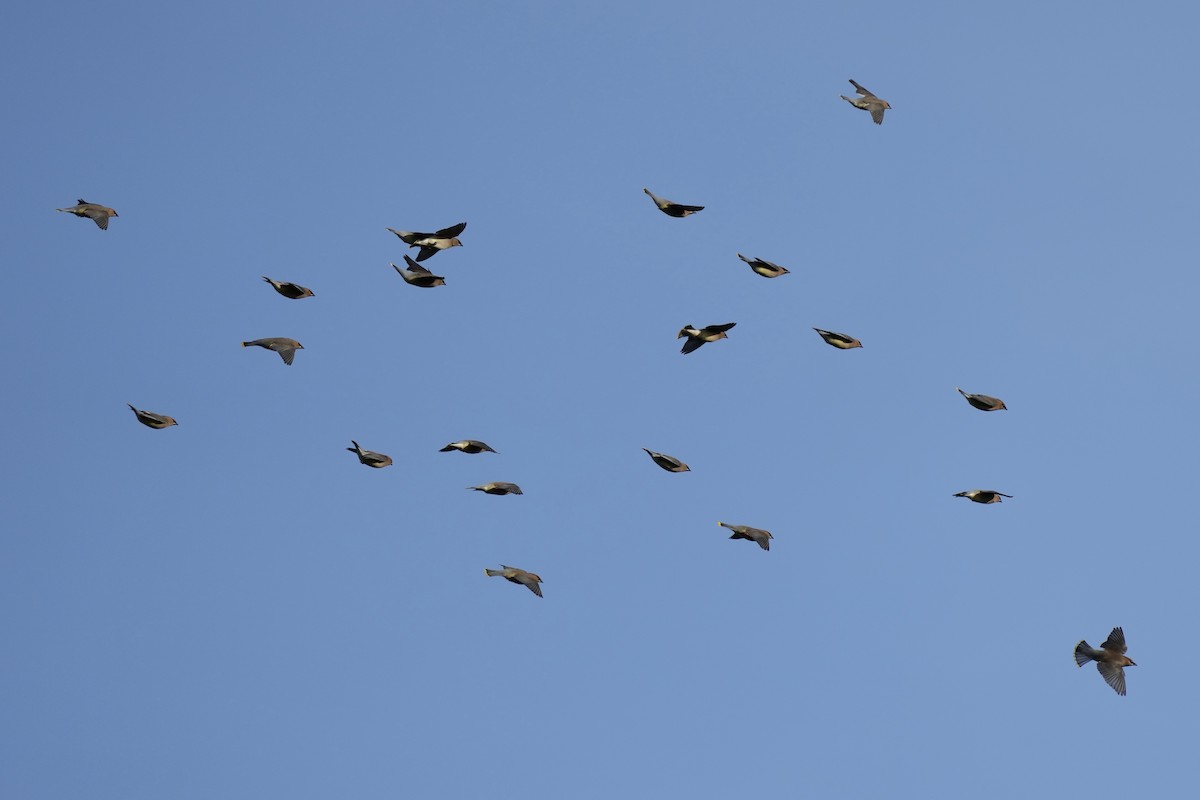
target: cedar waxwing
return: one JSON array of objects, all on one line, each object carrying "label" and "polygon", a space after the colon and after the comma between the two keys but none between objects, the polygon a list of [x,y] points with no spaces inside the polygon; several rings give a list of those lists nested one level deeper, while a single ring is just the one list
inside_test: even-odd
[{"label": "cedar waxwing", "polygon": [[267,282],[281,295],[290,299],[301,299],[314,296],[314,292],[307,288],[291,282],[277,281],[262,275],[262,279]]},{"label": "cedar waxwing", "polygon": [[862,343],[858,339],[841,333],[837,333],[817,328],[813,328],[821,337],[826,343],[840,349],[845,349],[862,348]]},{"label": "cedar waxwing", "polygon": [[726,332],[737,324],[734,323],[716,325],[709,325],[699,330],[689,323],[679,331],[677,338],[688,337],[681,350],[682,354],[688,354],[694,351],[706,343],[728,338]]},{"label": "cedar waxwing", "polygon": [[957,391],[964,396],[969,404],[978,409],[984,411],[1007,410],[1005,403],[1001,400],[997,398],[980,394],[972,394],[964,392],[961,388],[956,387]]},{"label": "cedar waxwing", "polygon": [[663,469],[670,472],[680,473],[690,471],[688,465],[676,458],[665,454],[656,452],[643,448],[655,463]]},{"label": "cedar waxwing", "polygon": [[744,525],[731,525],[720,521],[718,525],[727,528],[734,532],[729,539],[744,539],[756,542],[763,549],[769,551],[769,540],[774,537],[770,532]]},{"label": "cedar waxwing", "polygon": [[361,464],[374,468],[381,468],[389,466],[393,464],[393,458],[384,454],[362,449],[357,442],[352,440],[353,447],[345,449],[356,454]]},{"label": "cedar waxwing", "polygon": [[292,365],[296,349],[305,349],[298,341],[288,338],[266,338],[252,341],[245,341],[241,343],[243,347],[257,346],[277,352],[283,360],[286,365]]},{"label": "cedar waxwing", "polygon": [[477,454],[483,452],[488,452],[497,453],[494,449],[482,441],[474,440],[462,440],[450,443],[438,451],[441,452],[448,452],[456,450],[468,454]]},{"label": "cedar waxwing", "polygon": [[644,193],[648,195],[660,210],[669,216],[680,218],[688,216],[704,209],[704,206],[685,205],[676,203],[656,196],[644,187]]},{"label": "cedar waxwing", "polygon": [[1012,496],[992,490],[975,489],[954,494],[953,497],[965,497],[976,503],[987,504],[1002,502],[1001,497],[1012,498]]},{"label": "cedar waxwing", "polygon": [[1105,681],[1115,690],[1118,695],[1125,696],[1126,690],[1124,667],[1137,664],[1125,655],[1127,648],[1122,627],[1115,627],[1099,649],[1092,649],[1084,639],[1075,646],[1074,655],[1077,666],[1081,667],[1090,661],[1095,661],[1099,672]]},{"label": "cedar waxwing", "polygon": [[127,404],[129,408],[133,411],[138,421],[151,428],[158,429],[164,429],[168,427],[178,425],[177,421],[173,417],[135,408],[132,404]]},{"label": "cedar waxwing", "polygon": [[888,102],[879,98],[852,79],[848,80],[855,88],[861,98],[850,98],[841,94],[841,98],[857,108],[869,111],[875,123],[881,125],[883,121],[884,111],[891,108]]},{"label": "cedar waxwing", "polygon": [[486,494],[499,495],[504,495],[511,494],[520,495],[524,493],[519,486],[513,483],[503,482],[492,482],[483,485],[468,487],[466,488],[485,492]]},{"label": "cedar waxwing", "polygon": [[485,569],[485,574],[489,577],[500,576],[511,582],[525,586],[537,596],[542,597],[542,592],[539,584],[542,580],[539,575],[520,569],[503,565],[501,570]]},{"label": "cedar waxwing", "polygon": [[107,230],[109,217],[119,217],[116,210],[79,199],[77,205],[73,207],[56,209],[55,211],[71,213],[79,217],[85,217],[93,220],[100,229]]},{"label": "cedar waxwing", "polygon": [[386,228],[411,247],[421,248],[415,261],[423,261],[442,250],[457,246],[462,246],[462,242],[457,237],[466,228],[467,222],[462,223],[430,233],[403,231]]},{"label": "cedar waxwing", "polygon": [[738,252],[737,257],[747,263],[754,272],[766,278],[774,278],[785,274],[789,274],[789,270],[781,266],[759,258],[748,258]]},{"label": "cedar waxwing", "polygon": [[428,270],[406,255],[405,260],[409,267],[408,272],[393,263],[390,264],[404,280],[408,284],[423,288],[434,288],[445,285],[444,277],[434,275]]}]

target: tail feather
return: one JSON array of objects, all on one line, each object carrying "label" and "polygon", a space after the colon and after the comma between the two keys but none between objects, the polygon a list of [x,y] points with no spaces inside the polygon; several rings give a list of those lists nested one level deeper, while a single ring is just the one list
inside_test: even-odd
[{"label": "tail feather", "polygon": [[492,577],[501,575],[503,573],[499,570],[493,570],[486,567],[484,571],[488,577]]},{"label": "tail feather", "polygon": [[1086,640],[1081,640],[1077,645],[1074,651],[1074,655],[1077,666],[1081,667],[1085,664],[1093,660],[1091,653],[1092,648],[1087,644]]}]

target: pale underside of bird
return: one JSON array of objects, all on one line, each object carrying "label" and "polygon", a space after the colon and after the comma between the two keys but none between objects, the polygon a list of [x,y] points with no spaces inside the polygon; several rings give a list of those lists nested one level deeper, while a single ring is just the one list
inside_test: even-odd
[{"label": "pale underside of bird", "polygon": [[82,218],[91,218],[100,229],[107,230],[109,218],[119,216],[115,209],[79,199],[76,206],[56,209],[56,211],[70,213]]},{"label": "pale underside of bird", "polygon": [[406,270],[393,263],[391,265],[407,284],[423,288],[433,288],[446,285],[445,277],[435,275],[405,254],[404,258],[410,269]]},{"label": "pale underside of bird", "polygon": [[278,353],[286,365],[292,365],[297,349],[304,349],[303,345],[293,339],[278,337],[241,342],[242,347],[258,346]]},{"label": "pale underside of bird", "polygon": [[817,328],[813,328],[821,337],[826,343],[839,349],[847,349],[860,348],[863,346],[860,340],[846,334],[834,332]]},{"label": "pale underside of bird", "polygon": [[539,597],[543,596],[540,586],[542,580],[539,575],[518,568],[501,565],[503,569],[497,570],[485,568],[485,575],[492,577],[498,576],[518,585],[523,585]]},{"label": "pale underside of bird", "polygon": [[352,447],[346,448],[349,451],[355,453],[362,464],[373,468],[381,468],[389,466],[393,464],[393,460],[390,456],[376,452],[362,449],[358,443],[352,440]]},{"label": "pale underside of bird", "polygon": [[752,270],[757,274],[767,278],[775,278],[785,274],[789,274],[789,270],[779,265],[764,259],[756,258],[749,258],[739,253],[738,252],[737,257],[749,265]]},{"label": "pale underside of bird", "polygon": [[774,536],[768,531],[744,525],[733,525],[722,522],[718,522],[719,526],[730,529],[734,533],[728,538],[733,539],[744,539],[755,542],[764,550],[770,550],[769,542]]},{"label": "pale underside of bird", "polygon": [[855,107],[869,112],[874,122],[881,125],[884,117],[884,111],[891,108],[889,103],[873,94],[854,80],[848,80],[855,88],[860,97],[853,98],[842,95],[840,97]]},{"label": "pale underside of bird", "polygon": [[679,218],[686,217],[704,209],[704,206],[689,205],[676,203],[675,202],[658,197],[644,187],[643,192],[648,195],[659,209],[669,216]]},{"label": "pale underside of bird", "polygon": [[314,292],[307,288],[294,283],[283,281],[277,281],[266,276],[262,276],[262,279],[267,282],[281,295],[290,299],[301,299],[314,296]]},{"label": "pale underside of bird", "polygon": [[469,454],[476,454],[484,452],[497,453],[494,449],[482,441],[469,439],[449,443],[438,451],[445,452],[457,451]]},{"label": "pale underside of bird", "polygon": [[1106,641],[1097,649],[1091,648],[1084,639],[1075,646],[1074,655],[1077,666],[1081,667],[1090,661],[1095,661],[1100,675],[1119,696],[1126,696],[1126,685],[1124,667],[1138,665],[1126,656],[1127,648],[1122,627],[1117,626],[1111,631]]},{"label": "pale underside of bird", "polygon": [[420,248],[416,261],[424,261],[442,250],[457,246],[462,246],[462,242],[457,238],[465,229],[467,222],[463,222],[431,233],[404,231],[386,228],[411,247],[416,247]]},{"label": "pale underside of bird", "polygon": [[984,411],[1007,410],[1006,404],[998,398],[980,394],[967,393],[960,388],[956,387],[956,390],[966,399],[969,404],[977,409]]},{"label": "pale underside of bird", "polygon": [[688,337],[681,350],[683,354],[692,353],[706,343],[714,342],[720,339],[728,338],[727,331],[735,327],[736,323],[728,323],[717,325],[710,325],[699,329],[690,324],[686,325],[679,331],[677,338]]},{"label": "pale underside of bird", "polygon": [[138,421],[147,426],[154,429],[163,429],[172,426],[179,425],[173,417],[152,412],[145,410],[138,409],[131,404],[127,404],[129,408],[133,411]]},{"label": "pale underside of bird", "polygon": [[993,490],[975,489],[954,494],[953,497],[964,497],[974,502],[984,504],[997,503],[1002,502],[1002,498],[1012,498],[1012,496]]},{"label": "pale underside of bird", "polygon": [[672,472],[679,473],[691,471],[687,464],[672,456],[642,448],[658,466],[667,471]]},{"label": "pale underside of bird", "polygon": [[469,489],[481,491],[487,494],[496,495],[507,495],[509,494],[520,495],[524,493],[517,484],[506,482],[492,482],[476,486],[466,487]]}]

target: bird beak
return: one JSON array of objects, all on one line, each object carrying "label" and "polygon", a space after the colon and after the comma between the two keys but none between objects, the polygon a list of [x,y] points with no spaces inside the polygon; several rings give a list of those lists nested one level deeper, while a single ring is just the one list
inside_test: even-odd
[{"label": "bird beak", "polygon": [[1137,664],[1131,660],[1129,660],[1127,665],[1130,666],[1136,666]]}]

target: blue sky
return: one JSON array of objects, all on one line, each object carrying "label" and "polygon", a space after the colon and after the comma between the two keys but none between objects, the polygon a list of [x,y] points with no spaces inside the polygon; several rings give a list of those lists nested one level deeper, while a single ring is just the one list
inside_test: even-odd
[{"label": "blue sky", "polygon": [[[563,4],[63,4],[14,7],[0,35],[7,158],[3,213],[6,498],[0,544],[1,795],[16,798],[466,797],[519,793],[548,797],[1041,797],[1101,784],[1115,794],[1178,795],[1192,784],[1195,636],[1195,328],[1196,108],[1184,98],[1195,70],[1194,12],[1181,6],[893,3]],[[386,228],[432,230],[465,220],[464,245],[424,262],[448,284],[432,291],[406,286],[391,268],[407,250]],[[1124,699],[1070,657],[1079,638],[1096,644],[1121,624],[1135,662]],[[839,99],[851,77],[893,104],[882,127]],[[733,321],[729,338],[682,357],[678,328]],[[80,197],[118,209],[108,231],[54,210]],[[541,574],[545,599],[482,572],[504,562]],[[240,341],[277,335],[304,343],[293,367]],[[772,530],[772,551],[730,539],[718,520]],[[659,214],[641,189],[707,209],[684,220]],[[138,425],[125,403],[175,416],[180,426],[157,432]],[[986,414],[967,406],[954,387],[1003,397],[1011,410]],[[782,263],[792,274],[766,281],[735,258],[738,252]],[[312,287],[315,298],[290,302],[261,281],[262,274]],[[977,486],[1015,495],[1001,505],[981,506],[950,495]],[[354,439],[396,462],[371,471],[343,449]],[[464,488],[489,481],[519,482],[523,497],[491,497]],[[857,335],[862,350],[835,351],[811,327]],[[482,438],[499,454],[437,453],[460,438]],[[669,475],[641,447],[681,457],[693,472]]]}]

